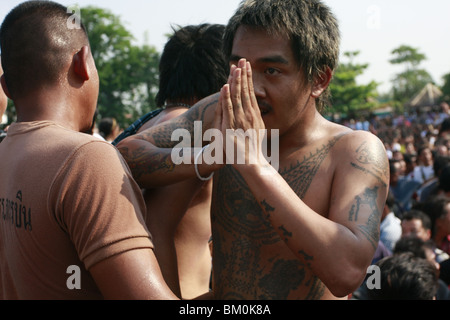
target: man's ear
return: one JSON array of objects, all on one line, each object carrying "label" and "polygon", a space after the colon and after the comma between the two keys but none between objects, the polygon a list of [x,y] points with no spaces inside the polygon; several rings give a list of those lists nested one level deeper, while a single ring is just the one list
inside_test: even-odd
[{"label": "man's ear", "polygon": [[79,77],[84,81],[88,81],[90,78],[90,71],[88,62],[89,56],[89,50],[90,50],[88,46],[83,46],[81,50],[76,53],[73,58],[74,70],[75,74]]},{"label": "man's ear", "polygon": [[5,74],[3,74],[0,79],[1,84],[1,88],[2,87],[4,92],[8,98],[12,100],[12,98],[7,87],[6,82],[4,75]]},{"label": "man's ear", "polygon": [[311,95],[314,98],[319,98],[322,93],[327,89],[332,79],[333,75],[333,73],[330,67],[326,66],[323,72],[317,76],[315,80],[312,88]]}]

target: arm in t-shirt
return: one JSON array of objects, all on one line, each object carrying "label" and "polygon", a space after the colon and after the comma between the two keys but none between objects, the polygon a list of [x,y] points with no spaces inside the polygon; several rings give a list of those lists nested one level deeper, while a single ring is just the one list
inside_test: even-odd
[{"label": "arm in t-shirt", "polygon": [[151,236],[145,224],[144,216],[146,212],[145,204],[140,188],[133,179],[125,162],[116,149],[108,143],[96,141],[87,143],[76,150],[66,161],[54,182],[50,193],[49,200],[55,209],[55,219],[68,234],[85,268],[90,272],[103,295],[107,299],[177,299],[165,282],[154,254]]},{"label": "arm in t-shirt", "polygon": [[116,300],[171,300],[177,298],[165,283],[158,264],[152,249],[142,249],[140,250],[133,250],[125,252],[102,261],[91,268],[90,271],[105,299]]}]

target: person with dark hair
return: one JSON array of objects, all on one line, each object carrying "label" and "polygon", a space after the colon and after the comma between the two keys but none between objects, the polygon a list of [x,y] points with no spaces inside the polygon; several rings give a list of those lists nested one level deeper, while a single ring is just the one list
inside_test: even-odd
[{"label": "person with dark hair", "polygon": [[[439,195],[430,199],[422,205],[422,209],[430,218],[431,222],[430,230],[431,228],[431,239],[435,242],[436,246],[446,254],[446,258],[448,259],[450,254],[450,197],[443,195]],[[445,259],[441,259],[441,261]]]},{"label": "person with dark hair", "polygon": [[408,253],[406,252],[412,253],[417,257],[429,260],[431,262],[435,265],[437,269],[439,269],[439,265],[436,260],[436,256],[434,250],[435,246],[432,240],[424,240],[418,237],[414,236],[405,236],[400,239],[396,244],[393,250],[393,254]]},{"label": "person with dark hair", "polygon": [[415,236],[420,238],[425,241],[431,239],[431,222],[430,218],[427,214],[422,211],[415,209],[413,209],[404,214],[401,220],[402,233],[402,237]]},{"label": "person with dark hair", "polygon": [[[209,241],[211,237],[210,214],[212,183],[200,181],[195,177],[175,184],[153,188],[147,188],[143,185],[145,198],[148,209],[147,222],[155,244],[155,252],[165,278],[172,290],[185,299],[190,299],[201,295],[209,291],[211,274],[211,255]],[[222,51],[222,40],[225,26],[216,24],[201,24],[179,27],[169,39],[163,50],[159,66],[160,73],[159,82],[159,90],[156,100],[159,110],[150,113],[140,119],[112,143],[117,144],[125,137],[139,133],[158,124],[181,115],[199,100],[219,91],[227,80],[229,67]],[[172,195],[177,195],[177,201],[173,200]]]},{"label": "person with dark hair", "polygon": [[[446,138],[450,137],[450,119],[448,116],[441,124],[439,130],[439,137],[442,138]],[[448,107],[448,104],[447,105]]]},{"label": "person with dark hair", "polygon": [[450,196],[450,163],[446,163],[448,164],[440,171],[438,179],[438,190],[436,195],[442,194],[448,196]]},{"label": "person with dark hair", "polygon": [[390,186],[389,190],[393,195],[396,201],[397,206],[397,210],[396,215],[401,218],[403,214],[411,209],[415,203],[414,196],[421,185],[421,183],[417,181],[407,178],[401,175],[399,168],[399,162],[394,160],[389,160],[389,169],[390,175],[389,186]]},{"label": "person with dark hair", "polygon": [[225,25],[204,23],[199,25],[190,25],[173,29],[174,33],[165,45],[159,64],[159,90],[156,97],[157,110],[151,112],[141,117],[114,140],[113,145],[117,145],[126,138],[183,113],[200,100],[218,91],[227,80],[229,71],[228,62],[222,52],[222,41]]},{"label": "person with dark hair", "polygon": [[[427,212],[422,210],[429,210],[422,205],[420,207],[415,209],[408,212],[403,216],[401,224],[402,226],[402,238],[411,236],[420,238],[424,241],[428,241],[433,239],[432,236],[433,224],[432,219]],[[449,258],[449,255],[440,249],[436,245],[434,250],[436,257],[437,262],[439,263]]]},{"label": "person with dark hair", "polygon": [[[129,164],[134,176],[141,185],[158,186],[197,176],[199,180],[213,180],[211,215],[213,250],[213,294],[218,299],[346,299],[363,281],[378,244],[381,215],[388,191],[389,172],[387,155],[383,143],[374,135],[365,131],[355,131],[327,120],[319,113],[326,101],[329,84],[338,63],[340,40],[338,23],[330,9],[319,0],[248,0],[242,2],[226,27],[224,38],[224,51],[231,67],[229,79],[220,92],[202,100],[181,116],[122,141],[118,147]],[[180,142],[171,140],[176,129],[202,141],[200,148],[195,144],[183,151],[184,162],[172,154],[178,150]],[[273,157],[269,160],[265,156],[265,151]]]},{"label": "person with dark hair", "polygon": [[417,164],[414,169],[411,176],[413,180],[418,182],[422,185],[435,177],[435,173],[433,165],[434,161],[434,157],[430,145],[422,145],[418,148],[417,155]]},{"label": "person with dark hair", "polygon": [[84,299],[177,299],[164,281],[153,251],[151,236],[144,223],[145,205],[139,187],[132,178],[128,167],[114,146],[84,133],[91,131],[99,90],[99,79],[86,31],[82,24],[77,28],[68,28],[69,14],[66,7],[51,1],[27,1],[14,8],[5,18],[0,29],[0,41],[4,71],[1,83],[7,94],[15,103],[18,121],[10,126],[7,137],[0,145],[0,213],[0,299]]},{"label": "person with dark hair", "polygon": [[98,132],[103,139],[107,141],[112,143],[117,136],[119,135],[120,131],[120,127],[116,119],[111,117],[102,118],[98,126]]},{"label": "person with dark hair", "polygon": [[370,300],[435,300],[437,294],[439,283],[439,278],[438,271],[433,264],[426,259],[417,257],[412,253],[403,253],[390,256],[380,260],[377,264],[381,272],[381,280],[379,289],[368,290],[368,296]]},{"label": "person with dark hair", "polygon": [[[411,254],[416,258],[426,260],[434,266],[436,270],[440,271],[440,265],[436,262],[435,247],[433,241],[429,240],[425,241],[419,237],[413,236],[405,236],[397,241],[392,252],[393,255]],[[365,282],[358,290],[354,292],[352,299],[357,300],[368,300],[372,298],[391,300],[393,296],[387,296],[385,292],[392,290],[392,287],[387,290],[382,288],[382,282],[378,288],[371,288],[367,286],[367,282]],[[438,282],[438,288],[434,297],[438,300],[448,300],[450,297],[450,292],[446,284],[443,280],[439,279]],[[399,291],[397,299],[408,299],[400,291],[398,287],[395,289]],[[416,272],[409,275],[405,274],[405,279],[409,276],[417,276]],[[370,293],[368,292],[380,290],[382,292],[374,292]],[[401,285],[398,283],[394,284],[395,286]],[[407,285],[408,284],[404,283],[400,286]],[[411,299],[417,299],[412,296]],[[418,265],[420,269],[422,266]]]},{"label": "person with dark hair", "polygon": [[441,265],[436,261],[435,246],[434,242],[430,240],[425,241],[417,237],[404,237],[398,241],[394,249],[393,254],[412,253],[416,257],[428,260],[431,264],[432,263],[439,272],[438,289],[436,295],[436,300],[450,300],[450,291],[448,288],[448,286],[442,278],[441,280]]}]

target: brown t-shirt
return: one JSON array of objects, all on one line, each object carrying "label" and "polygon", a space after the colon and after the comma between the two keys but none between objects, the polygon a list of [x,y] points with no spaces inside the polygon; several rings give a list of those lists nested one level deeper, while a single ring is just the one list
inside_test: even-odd
[{"label": "brown t-shirt", "polygon": [[112,256],[131,250],[147,248],[153,248],[151,237],[144,223],[145,205],[139,188],[132,178],[128,166],[113,146],[88,135],[68,130],[49,121],[13,124],[8,131],[8,137],[0,146],[0,299],[90,299],[103,298],[88,271],[94,265]]}]

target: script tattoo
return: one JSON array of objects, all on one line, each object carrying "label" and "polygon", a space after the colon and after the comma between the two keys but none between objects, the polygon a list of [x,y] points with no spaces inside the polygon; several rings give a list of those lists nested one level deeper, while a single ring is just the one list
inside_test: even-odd
[{"label": "script tattoo", "polygon": [[[389,167],[387,162],[386,151],[381,147],[381,143],[378,143],[375,148],[370,148],[366,141],[356,150],[357,156],[357,161],[361,164],[351,163],[353,167],[364,172],[373,176],[380,182],[382,186],[386,187],[387,185],[386,181],[389,175],[388,170]],[[371,168],[365,168],[360,165],[367,165]]]},{"label": "script tattoo", "polygon": [[358,225],[358,227],[366,238],[372,245],[376,249],[378,245],[379,237],[379,225],[381,217],[381,211],[377,208],[378,187],[372,188],[374,189],[367,188],[362,196],[356,196],[355,199],[356,203],[352,205],[351,209],[349,213],[349,221],[353,221],[358,222],[359,218],[359,214],[362,207],[368,207],[370,211],[369,217],[367,221],[364,225]]}]

